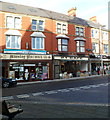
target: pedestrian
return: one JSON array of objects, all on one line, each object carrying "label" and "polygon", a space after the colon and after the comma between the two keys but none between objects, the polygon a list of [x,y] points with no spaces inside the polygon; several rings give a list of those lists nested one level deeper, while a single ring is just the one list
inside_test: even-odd
[{"label": "pedestrian", "polygon": [[98,66],[97,71],[98,75],[100,75],[100,68]]}]

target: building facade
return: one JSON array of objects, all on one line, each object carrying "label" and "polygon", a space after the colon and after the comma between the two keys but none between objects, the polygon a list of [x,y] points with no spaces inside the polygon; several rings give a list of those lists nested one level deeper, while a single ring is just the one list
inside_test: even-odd
[{"label": "building facade", "polygon": [[[91,64],[87,63],[91,61],[89,55],[93,52],[87,50],[92,50],[92,46],[94,42],[91,38],[91,25],[86,20],[76,17],[76,8],[73,8],[68,11],[68,15],[63,15],[65,14],[58,13],[51,11],[33,7],[15,4],[4,2],[0,2],[0,18],[2,22],[0,24],[0,44],[1,50],[0,59],[2,62],[2,76],[4,77],[15,78],[20,81],[21,80],[26,81],[50,79],[56,79],[61,77],[61,74],[67,73],[69,77],[73,77],[77,76],[77,72],[79,71],[83,73],[90,72],[91,70]],[[107,45],[103,46],[106,54]]]}]

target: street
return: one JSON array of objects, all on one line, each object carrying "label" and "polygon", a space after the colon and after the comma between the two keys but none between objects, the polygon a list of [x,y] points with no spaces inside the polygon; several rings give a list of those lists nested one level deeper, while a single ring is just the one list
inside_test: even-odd
[{"label": "street", "polygon": [[104,76],[102,77],[94,78],[70,81],[53,82],[49,83],[45,83],[41,84],[42,83],[27,85],[22,85],[11,88],[7,88],[2,90],[3,98],[1,98],[13,104],[17,105],[21,104],[24,111],[24,112],[16,116],[16,118],[107,118],[108,116],[108,88],[110,76]]}]

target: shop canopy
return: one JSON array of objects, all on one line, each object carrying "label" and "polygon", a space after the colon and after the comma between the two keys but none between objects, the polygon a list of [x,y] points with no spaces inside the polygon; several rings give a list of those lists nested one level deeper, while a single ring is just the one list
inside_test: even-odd
[{"label": "shop canopy", "polygon": [[37,37],[44,38],[47,37],[41,32],[34,32],[29,36],[33,37]]}]

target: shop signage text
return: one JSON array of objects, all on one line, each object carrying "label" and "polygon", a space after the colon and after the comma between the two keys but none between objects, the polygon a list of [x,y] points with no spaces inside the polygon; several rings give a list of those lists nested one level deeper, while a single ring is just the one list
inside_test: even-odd
[{"label": "shop signage text", "polygon": [[84,57],[71,56],[66,56],[68,57],[64,56],[54,56],[54,59],[59,60],[88,60],[88,58]]},{"label": "shop signage text", "polygon": [[52,60],[52,55],[29,55],[15,54],[0,54],[0,59],[11,60]]}]

